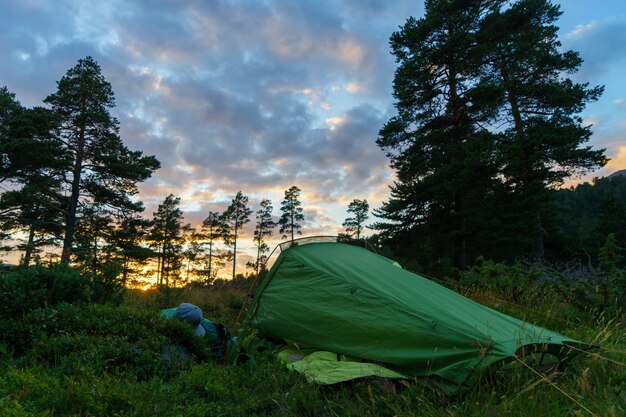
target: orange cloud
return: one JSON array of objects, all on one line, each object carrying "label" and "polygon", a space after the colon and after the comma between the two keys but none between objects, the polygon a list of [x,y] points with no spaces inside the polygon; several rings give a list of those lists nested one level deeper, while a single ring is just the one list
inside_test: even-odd
[{"label": "orange cloud", "polygon": [[607,163],[606,168],[610,169],[612,173],[613,172],[621,170],[626,168],[626,145],[623,145],[618,148],[616,155],[611,157],[611,160]]}]

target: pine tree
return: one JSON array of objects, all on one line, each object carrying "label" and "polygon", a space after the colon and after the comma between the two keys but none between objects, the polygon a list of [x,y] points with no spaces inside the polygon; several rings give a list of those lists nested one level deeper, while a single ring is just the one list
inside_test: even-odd
[{"label": "pine tree", "polygon": [[78,211],[75,236],[75,247],[74,251],[75,257],[75,261],[85,267],[90,269],[94,274],[98,272],[108,256],[109,252],[107,246],[113,232],[113,214],[103,206],[93,204],[80,207]]},{"label": "pine tree", "polygon": [[561,52],[554,23],[560,14],[558,7],[545,0],[482,0],[470,2],[462,0],[432,0],[426,2],[426,14],[421,20],[411,18],[391,39],[392,50],[399,64],[394,80],[394,95],[398,112],[380,131],[378,143],[386,152],[397,175],[390,198],[376,214],[384,220],[375,227],[410,248],[411,242],[420,242],[419,252],[432,259],[452,258],[455,267],[463,269],[472,255],[520,255],[522,250],[531,246],[539,258],[543,253],[541,213],[549,204],[551,189],[569,175],[598,167],[605,161],[603,151],[581,146],[590,138],[590,128],[582,126],[579,114],[585,104],[596,99],[603,89],[574,83],[565,76],[577,70],[582,60],[572,51]]},{"label": "pine tree", "polygon": [[[480,77],[483,61],[482,52],[477,43],[480,18],[488,11],[493,1],[426,1],[425,17],[421,19],[409,18],[403,27],[391,36],[391,47],[399,66],[396,71],[394,81],[395,106],[398,112],[381,130],[377,142],[391,159],[391,166],[396,172],[397,180],[391,188],[391,199],[374,213],[386,221],[377,223],[375,227],[394,237],[426,245],[436,253],[452,258],[459,269],[466,267],[468,240],[480,232],[482,227],[476,216],[490,204],[487,199],[497,171],[493,159],[493,135],[482,127],[493,119],[495,111],[491,100],[499,91]],[[427,247],[421,247],[420,252],[427,253]]]},{"label": "pine tree", "polygon": [[184,237],[184,230],[182,222],[183,214],[179,207],[180,203],[180,198],[171,194],[166,197],[163,203],[159,205],[154,215],[152,222],[153,226],[149,238],[157,252],[157,284],[169,287],[170,279],[175,280],[178,278],[182,264],[181,260],[182,244]]},{"label": "pine tree", "polygon": [[353,214],[354,217],[350,217],[346,219],[342,225],[346,230],[349,236],[354,236],[356,233],[356,239],[360,239],[362,231],[364,227],[364,222],[367,220],[369,211],[369,205],[367,200],[354,199],[349,205],[347,212]]},{"label": "pine tree", "polygon": [[[17,238],[18,243],[15,249],[23,251],[21,264],[28,267],[33,258],[42,251],[41,247],[56,246],[62,236],[61,214],[55,205],[55,201],[51,199],[47,195],[40,192],[39,188],[31,184],[26,184],[21,189],[5,191],[0,197],[0,228],[6,232],[7,237]],[[16,233],[18,230],[27,236],[24,242]],[[7,250],[14,249],[8,245]]]},{"label": "pine tree", "polygon": [[21,262],[25,265],[29,265],[32,256],[43,246],[56,245],[59,237],[59,228],[62,224],[64,200],[61,194],[62,172],[59,168],[64,166],[68,157],[51,134],[55,122],[52,112],[43,108],[28,109],[21,106],[13,94],[4,86],[0,92],[0,182],[8,183],[8,189],[0,198],[0,226],[5,232],[3,238],[9,237],[17,230],[25,232],[28,236],[26,242],[18,244],[17,249],[25,251]]},{"label": "pine tree", "polygon": [[66,204],[65,229],[62,257],[62,261],[66,263],[70,261],[77,220],[77,210],[81,202],[88,204],[94,202],[108,207],[131,212],[143,210],[141,202],[134,202],[130,197],[137,193],[136,184],[148,178],[160,165],[153,156],[143,156],[141,152],[129,150],[122,142],[119,136],[119,123],[108,111],[114,107],[114,96],[111,86],[105,79],[98,64],[90,56],[78,61],[77,65],[68,71],[57,84],[57,92],[47,97],[44,101],[49,105],[57,120],[55,137],[70,156],[70,162],[65,168],[65,175],[69,189],[69,197]]},{"label": "pine tree", "polygon": [[186,241],[184,247],[183,255],[187,262],[184,283],[189,283],[190,273],[197,271],[194,267],[195,263],[199,260],[202,252],[202,242],[201,244],[202,234],[197,232],[188,224],[185,231],[185,235]]},{"label": "pine tree", "polygon": [[285,191],[284,199],[281,203],[281,208],[282,214],[278,223],[280,226],[279,231],[284,239],[290,236],[291,240],[294,240],[294,234],[302,235],[301,226],[300,222],[304,220],[303,210],[301,206],[301,202],[299,200],[301,190],[295,185]]},{"label": "pine tree", "polygon": [[551,198],[550,189],[563,184],[564,179],[574,173],[583,173],[600,167],[606,162],[603,149],[594,151],[589,147],[581,147],[591,136],[591,126],[584,126],[579,115],[586,104],[597,99],[603,91],[602,87],[589,88],[587,84],[574,83],[567,75],[574,73],[580,68],[582,60],[576,51],[563,51],[557,33],[556,21],[562,13],[558,7],[547,0],[520,0],[501,10],[497,8],[484,19],[480,41],[486,46],[489,71],[485,75],[501,88],[502,100],[497,125],[504,129],[498,152],[501,172],[507,194],[503,198],[511,205],[506,211],[516,217],[506,222],[513,226],[517,238],[530,243],[535,257],[544,258],[541,212]]},{"label": "pine tree", "polygon": [[238,233],[244,225],[250,221],[249,217],[252,214],[252,210],[248,208],[248,197],[243,195],[239,190],[229,206],[223,214],[223,220],[225,227],[224,239],[225,243],[233,248],[233,258],[232,279],[235,280]]},{"label": "pine tree", "polygon": [[[224,223],[220,213],[211,211],[210,210],[202,225],[202,233],[201,240],[204,246],[208,246],[208,254],[206,258],[206,267],[203,273],[206,277],[206,284],[210,283],[217,275],[217,271],[215,268],[216,260],[220,260],[222,257],[216,248],[216,243],[224,237]],[[202,251],[207,251],[203,247]]]},{"label": "pine tree", "polygon": [[277,224],[273,221],[272,216],[273,207],[271,201],[267,199],[263,199],[260,204],[261,208],[256,213],[256,221],[257,221],[254,233],[253,241],[257,249],[257,254],[255,262],[248,263],[248,267],[254,269],[257,277],[258,277],[267,260],[267,253],[269,252],[269,248],[265,241],[266,238],[273,235],[273,230]]},{"label": "pine tree", "polygon": [[148,239],[148,234],[152,224],[149,220],[140,217],[133,214],[121,214],[118,218],[109,240],[109,250],[114,253],[113,258],[119,262],[122,268],[121,284],[125,285],[136,276],[154,255],[154,253],[150,248],[146,247],[145,243]]}]

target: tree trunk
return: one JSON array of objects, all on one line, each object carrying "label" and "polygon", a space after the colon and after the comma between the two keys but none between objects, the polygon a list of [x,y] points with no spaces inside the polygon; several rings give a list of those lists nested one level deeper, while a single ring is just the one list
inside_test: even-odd
[{"label": "tree trunk", "polygon": [[457,269],[461,271],[465,269],[467,265],[466,252],[467,254],[465,231],[464,207],[463,202],[458,194],[455,194],[454,201],[455,226],[456,230],[455,231],[456,235],[453,240],[453,253],[454,264]]},{"label": "tree trunk", "polygon": [[163,249],[162,265],[162,269],[161,276],[162,274],[162,279],[165,283],[165,287],[169,289],[169,253],[168,255],[169,250],[168,245],[169,247],[169,242],[164,242]]},{"label": "tree trunk", "polygon": [[235,224],[234,234],[233,249],[233,266],[232,277],[233,281],[235,279],[236,261],[236,256],[237,250],[236,252],[237,242],[237,224]]},{"label": "tree trunk", "polygon": [[[543,231],[540,215],[533,207],[534,214],[529,215],[534,216],[533,223],[534,240],[532,248],[532,257],[537,260],[543,260],[545,252],[544,248]],[[517,97],[511,89],[506,88],[507,99],[510,106],[515,128],[516,136],[516,140],[520,141],[524,140],[524,125]],[[528,168],[525,164],[521,173],[516,173],[519,177],[515,179],[519,186],[520,183],[527,187],[528,185],[526,180],[529,176]],[[509,79],[507,68],[501,67],[500,72],[505,85],[508,85]],[[533,160],[532,156],[527,151],[521,156],[527,160]]]},{"label": "tree trunk", "polygon": [[123,267],[122,280],[122,284],[125,288],[127,281],[129,269],[129,262],[128,257],[126,257],[124,258]]},{"label": "tree trunk", "polygon": [[79,128],[79,138],[76,153],[76,158],[73,173],[71,192],[68,209],[63,247],[61,258],[61,262],[65,264],[69,264],[72,253],[72,248],[76,223],[76,214],[80,192],[80,186],[82,169],[82,165],[85,141],[84,125]]},{"label": "tree trunk", "polygon": [[209,250],[208,267],[208,271],[207,284],[209,283],[212,277],[212,250],[213,242],[211,241],[209,245]]},{"label": "tree trunk", "polygon": [[188,261],[187,265],[185,281],[187,282],[189,278],[190,266],[191,262],[191,258],[189,257],[188,256]]},{"label": "tree trunk", "polygon": [[544,259],[545,252],[543,235],[543,231],[541,219],[540,215],[536,213],[534,221],[534,226],[536,237],[533,245],[532,256],[535,260],[540,261]]},{"label": "tree trunk", "polygon": [[161,245],[160,253],[157,258],[157,285],[160,286],[162,285],[162,277],[163,273],[162,268],[163,255],[164,251],[164,244]]},{"label": "tree trunk", "polygon": [[36,223],[32,222],[29,229],[29,235],[25,250],[23,261],[23,266],[24,266],[28,267],[30,263],[31,257],[34,250],[35,225],[35,224]]},{"label": "tree trunk", "polygon": [[92,270],[94,275],[97,269],[97,249],[98,251],[97,242],[97,237],[94,237],[94,246],[93,253]]},{"label": "tree trunk", "polygon": [[257,251],[256,268],[256,276],[258,279],[259,274],[260,256],[261,242],[259,242],[259,244],[257,247]]}]

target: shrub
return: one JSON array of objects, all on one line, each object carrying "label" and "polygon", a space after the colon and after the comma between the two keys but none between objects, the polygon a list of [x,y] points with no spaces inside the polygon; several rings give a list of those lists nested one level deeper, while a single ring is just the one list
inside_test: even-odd
[{"label": "shrub", "polygon": [[112,303],[118,305],[122,302],[125,291],[122,275],[122,266],[117,262],[105,262],[96,272],[83,271],[82,275],[88,278],[90,285],[90,301],[100,303]]},{"label": "shrub", "polygon": [[523,270],[522,266],[518,263],[511,265],[503,263],[499,263],[479,257],[475,265],[461,274],[461,285],[483,287],[495,290],[504,296],[512,299],[518,301],[525,291],[532,287],[538,278],[538,274],[536,270],[532,269],[527,272]]},{"label": "shrub", "polygon": [[119,271],[114,264],[109,265],[96,273],[83,272],[70,266],[60,264],[49,267],[38,265],[18,269],[0,276],[0,318],[10,319],[23,316],[36,309],[63,303],[96,302],[102,303],[109,302],[121,303],[124,288],[117,278]]},{"label": "shrub", "polygon": [[48,268],[41,266],[34,266],[26,268],[22,268],[4,275],[0,279],[0,318],[9,318],[25,315],[31,311],[45,306],[58,304],[62,302],[71,303],[89,300],[90,288],[89,279],[81,275],[79,271],[70,267],[60,265]]}]

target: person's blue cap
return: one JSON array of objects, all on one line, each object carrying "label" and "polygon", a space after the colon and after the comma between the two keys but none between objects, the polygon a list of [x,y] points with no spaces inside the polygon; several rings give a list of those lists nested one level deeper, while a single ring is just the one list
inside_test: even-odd
[{"label": "person's blue cap", "polygon": [[202,310],[195,305],[188,303],[181,303],[176,309],[176,318],[181,321],[185,321],[189,323],[196,328],[195,332],[196,336],[204,336],[206,332],[204,328],[201,323],[202,317]]}]

